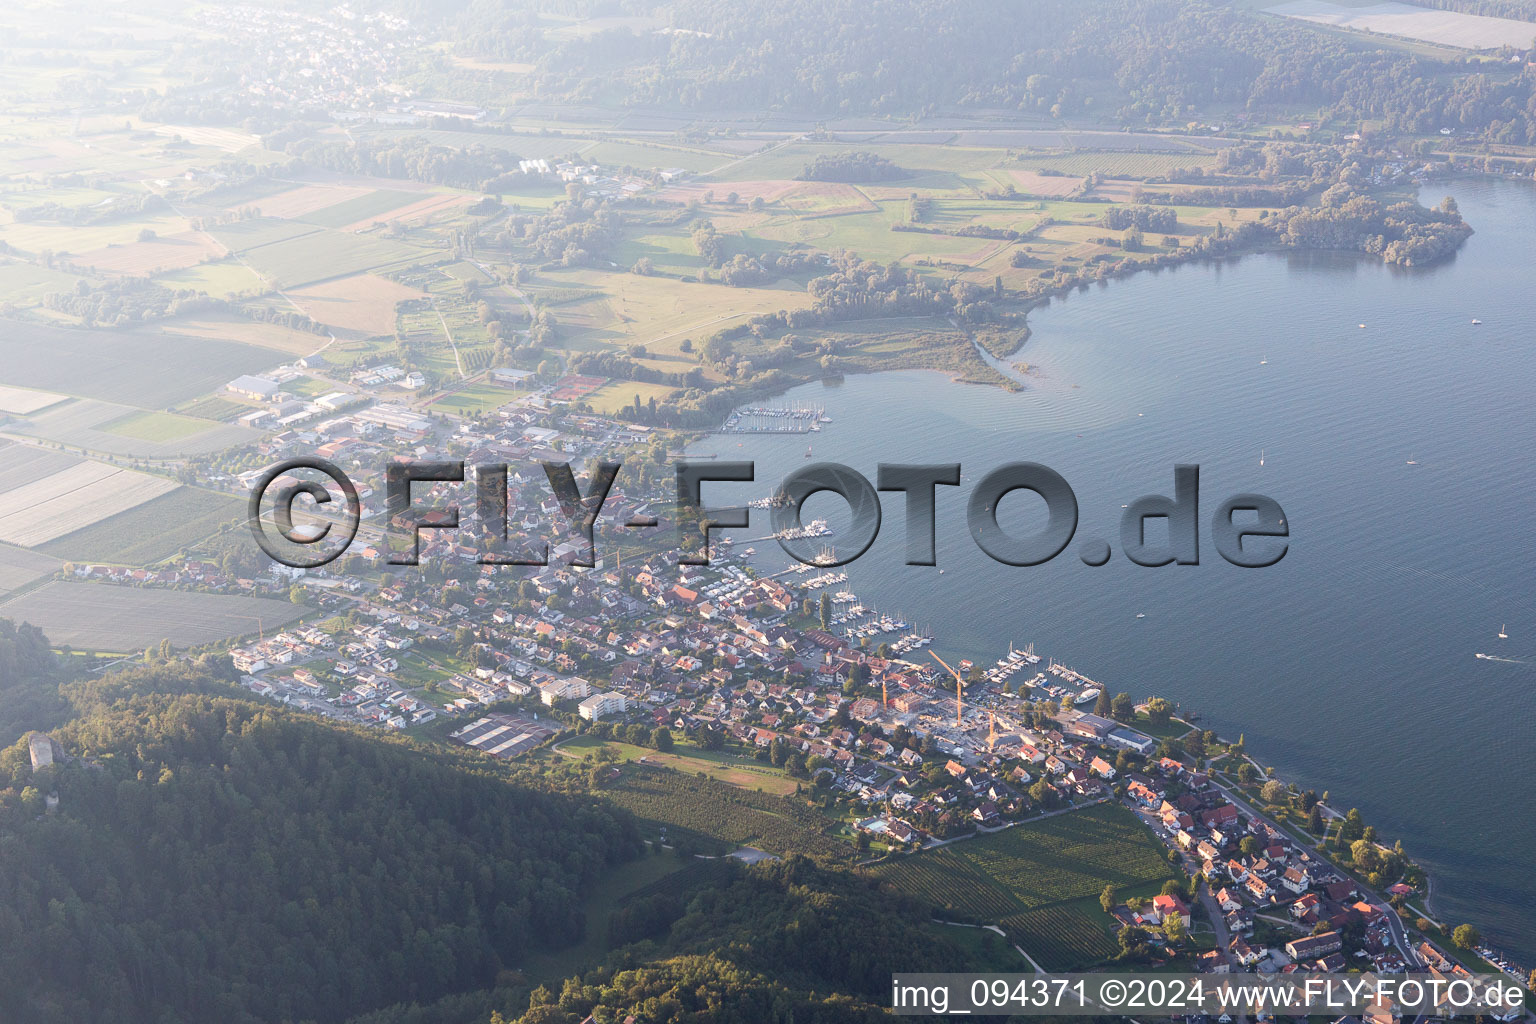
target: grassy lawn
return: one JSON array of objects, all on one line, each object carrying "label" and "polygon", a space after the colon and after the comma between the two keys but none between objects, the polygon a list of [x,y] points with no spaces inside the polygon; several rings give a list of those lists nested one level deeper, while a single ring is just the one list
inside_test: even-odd
[{"label": "grassy lawn", "polygon": [[427,652],[413,650],[397,657],[399,668],[395,674],[400,680],[420,686],[441,681],[456,674],[469,674],[473,672],[473,666],[456,656],[439,651]]},{"label": "grassy lawn", "polygon": [[1132,727],[1157,739],[1177,739],[1188,733],[1192,727],[1187,723],[1175,718],[1171,719],[1164,725],[1157,725],[1143,712],[1138,712]]},{"label": "grassy lawn", "polygon": [[680,744],[671,752],[666,753],[617,741],[603,741],[589,734],[572,737],[559,745],[558,752],[573,757],[581,757],[604,747],[610,749],[624,762],[643,762],[648,765],[657,765],[696,775],[701,772],[730,786],[778,795],[786,795],[795,792],[796,781],[779,770],[751,759],[718,752],[706,752],[690,745]]},{"label": "grassy lawn", "polygon": [[676,393],[676,389],[667,385],[623,380],[614,380],[598,389],[585,399],[597,414],[610,415],[625,407],[631,406],[637,396],[643,406],[653,398],[659,403],[667,401]]}]

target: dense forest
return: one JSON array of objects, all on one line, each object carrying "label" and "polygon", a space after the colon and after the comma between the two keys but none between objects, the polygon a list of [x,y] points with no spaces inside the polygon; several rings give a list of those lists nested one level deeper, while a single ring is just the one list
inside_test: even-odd
[{"label": "dense forest", "polygon": [[[24,741],[0,753],[0,991],[0,1019],[44,1023],[107,1019],[126,1022],[340,1020],[373,1007],[487,987],[534,950],[576,941],[584,926],[579,893],[604,869],[636,855],[641,845],[631,817],[583,793],[557,791],[530,778],[511,786],[501,767],[472,756],[416,749],[409,743],[331,726],[248,700],[193,666],[161,664],[71,690],[80,717],[52,733],[70,759],[34,778]],[[40,814],[38,793],[52,791],[59,797],[57,809]]]},{"label": "dense forest", "polygon": [[[907,116],[953,107],[999,108],[1055,117],[1119,118],[1129,124],[1179,122],[1218,108],[1260,116],[1281,111],[1312,111],[1348,122],[1379,121],[1388,131],[1433,132],[1445,127],[1508,143],[1536,142],[1536,68],[1439,61],[1365,36],[1349,36],[1207,0],[1036,0],[1025,7],[989,0],[777,0],[744,6],[734,0],[682,0],[669,8],[670,31],[615,27],[582,36],[552,35],[537,9],[583,7],[587,14],[649,13],[620,5],[512,4],[504,0],[431,5],[458,52],[478,58],[537,62],[537,90],[546,98],[709,109],[777,109],[827,115],[877,114]],[[1444,0],[1435,6],[1535,19],[1530,4],[1515,0]]]},{"label": "dense forest", "polygon": [[[601,872],[643,854],[633,818],[567,776],[516,769],[475,756],[334,726],[241,698],[228,681],[228,660],[208,654],[194,662],[167,660],[63,687],[75,718],[51,732],[65,759],[34,773],[24,739],[0,752],[0,1021],[50,1024],[105,1018],[126,1023],[305,1021],[359,1024],[575,1024],[589,1014],[608,1022],[633,1014],[651,1024],[724,1024],[812,1020],[856,1024],[885,1019],[890,971],[1017,967],[1001,940],[987,942],[989,965],[929,922],[932,908],[800,855],[748,868],[730,860],[687,861],[674,874],[610,908],[601,960],[561,983],[538,984],[520,972],[531,954],[577,940],[586,924],[581,895]],[[0,624],[0,680],[46,675],[53,665],[41,633]]]},{"label": "dense forest", "polygon": [[612,954],[603,966],[566,980],[559,990],[536,990],[526,1011],[491,1018],[519,1024],[575,1024],[589,1014],[602,1021],[620,1021],[629,1013],[650,1024],[773,1024],[795,1021],[859,1024],[887,1019],[893,970],[957,971],[976,966],[958,946],[927,924],[931,908],[879,890],[874,883],[847,873],[820,868],[803,856],[737,870],[733,878],[700,887],[686,899],[665,894],[653,898],[646,917],[653,934]]},{"label": "dense forest", "polygon": [[50,726],[61,720],[69,707],[59,694],[54,661],[49,642],[40,630],[29,624],[17,624],[9,619],[0,618],[0,745],[10,745],[29,728]]}]

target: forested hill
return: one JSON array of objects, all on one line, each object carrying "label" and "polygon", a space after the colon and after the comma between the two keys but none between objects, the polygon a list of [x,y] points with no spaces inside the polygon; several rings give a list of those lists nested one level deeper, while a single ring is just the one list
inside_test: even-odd
[{"label": "forested hill", "polygon": [[[629,815],[584,795],[510,784],[499,767],[447,751],[421,751],[405,741],[352,732],[234,697],[148,691],[197,687],[185,669],[159,668],[87,687],[82,716],[52,734],[75,760],[33,777],[24,741],[0,752],[0,1001],[0,1020],[40,1024],[301,1021],[337,1021],[371,1008],[492,985],[500,969],[516,967],[531,949],[574,941],[583,925],[578,892],[606,867],[634,856],[642,846]],[[51,789],[61,798],[57,810],[40,814],[41,796]]]},{"label": "forested hill", "polygon": [[[545,98],[583,102],[672,106],[706,110],[781,110],[801,114],[906,116],[957,108],[1012,110],[1050,117],[1163,124],[1246,112],[1258,116],[1301,111],[1328,119],[1376,121],[1389,132],[1436,132],[1443,126],[1509,143],[1536,143],[1536,70],[1505,62],[1434,58],[1385,40],[1329,31],[1233,5],[1202,0],[1030,0],[679,0],[650,20],[651,5],[551,0],[407,0],[412,13],[434,22],[461,56],[537,63],[537,91]],[[573,36],[540,14],[615,18],[602,29]],[[1495,4],[1506,16],[1536,18],[1530,3]],[[1446,0],[1436,5],[1487,12],[1485,2]]]},{"label": "forested hill", "polygon": [[0,746],[12,743],[28,728],[49,726],[61,720],[67,706],[57,689],[57,681],[53,678],[54,660],[47,637],[33,625],[16,623],[9,619],[0,618]]},{"label": "forested hill", "polygon": [[[932,908],[879,890],[873,883],[844,872],[821,869],[804,856],[739,869],[731,882],[701,887],[685,902],[660,894],[644,910],[654,936],[618,950],[604,966],[567,980],[557,989],[536,990],[525,1013],[497,1013],[491,1024],[575,1024],[590,1014],[601,1021],[622,1021],[629,1013],[648,1024],[780,1024],[809,1021],[831,1024],[868,1024],[889,1019],[891,972],[986,969],[928,923]],[[998,942],[999,966],[1022,967]]]}]

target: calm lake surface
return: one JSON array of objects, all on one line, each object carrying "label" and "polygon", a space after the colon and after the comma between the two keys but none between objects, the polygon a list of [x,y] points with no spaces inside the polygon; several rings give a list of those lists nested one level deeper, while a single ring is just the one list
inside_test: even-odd
[{"label": "calm lake surface", "polygon": [[[1015,395],[922,372],[892,372],[800,387],[775,402],[823,405],[834,422],[813,436],[710,436],[693,450],[757,461],[756,485],[707,484],[706,504],[766,494],[783,473],[804,465],[808,439],[818,460],[846,463],[873,480],[878,462],[962,462],[962,487],[938,489],[939,568],[904,566],[902,496],[886,494],[884,525],[873,549],[845,569],[859,598],[935,633],[939,653],[988,663],[1024,642],[1119,691],[1169,697],[1225,735],[1245,734],[1251,754],[1343,808],[1357,805],[1388,841],[1399,838],[1434,874],[1434,910],[1451,924],[1473,919],[1488,939],[1528,961],[1536,960],[1536,594],[1536,543],[1529,512],[1536,488],[1536,261],[1536,189],[1522,182],[1460,181],[1424,194],[1430,204],[1450,191],[1477,232],[1452,262],[1411,271],[1337,254],[1266,255],[1150,273],[1075,294],[1031,315],[1027,389]],[[1081,512],[1075,542],[1049,565],[1017,569],[992,562],[971,543],[964,519],[968,489],[993,467],[1022,458],[1050,465],[1074,487]],[[1138,568],[1119,552],[1120,507],[1145,493],[1171,494],[1174,464],[1201,465],[1201,565]],[[1224,497],[1249,490],[1272,496],[1284,507],[1292,534],[1288,557],[1270,569],[1242,570],[1220,560],[1209,535],[1209,516]],[[1003,500],[1001,518],[1023,535],[1042,522],[1040,502],[1023,492]],[[1089,569],[1076,556],[1079,541],[1105,537],[1116,551],[1108,566]],[[756,564],[770,572],[789,564],[774,542],[757,542]],[[808,502],[805,515],[837,519],[841,500],[824,494]],[[754,529],[736,533],[738,547],[768,532],[766,511],[753,511]]]}]

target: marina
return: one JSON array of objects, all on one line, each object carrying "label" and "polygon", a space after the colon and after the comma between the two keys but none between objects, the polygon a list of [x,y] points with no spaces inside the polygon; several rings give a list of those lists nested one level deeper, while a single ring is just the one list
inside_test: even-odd
[{"label": "marina", "polygon": [[822,406],[784,405],[780,406],[747,406],[733,411],[719,429],[718,434],[801,434],[821,431],[823,424],[832,423]]}]

